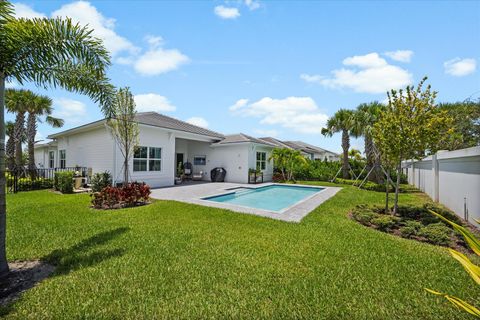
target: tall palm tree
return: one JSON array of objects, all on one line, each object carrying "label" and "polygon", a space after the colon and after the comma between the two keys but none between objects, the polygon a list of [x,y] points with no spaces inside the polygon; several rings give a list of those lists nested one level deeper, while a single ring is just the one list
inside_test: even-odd
[{"label": "tall palm tree", "polygon": [[25,115],[27,111],[29,104],[33,103],[34,95],[30,90],[20,89],[7,89],[5,95],[5,105],[8,112],[15,114],[15,119],[13,135],[14,143],[14,150],[15,168],[19,168],[23,167],[23,157],[22,146],[23,138],[25,135]]},{"label": "tall palm tree", "polygon": [[5,95],[5,82],[14,80],[21,84],[25,82],[31,82],[41,87],[62,87],[68,90],[88,95],[99,104],[106,117],[111,117],[110,108],[114,90],[106,74],[106,69],[110,64],[110,58],[108,52],[100,40],[92,36],[92,30],[74,23],[69,19],[56,18],[16,19],[13,15],[13,6],[9,1],[4,0],[0,2],[0,277],[6,275],[9,270],[6,258],[5,243],[6,226],[5,149],[5,124],[4,117]]},{"label": "tall palm tree", "polygon": [[15,128],[14,122],[10,121],[7,121],[5,125],[6,131],[6,135],[8,135],[8,139],[6,143],[6,158],[7,168],[12,171],[15,165],[15,151],[14,130],[14,126]]},{"label": "tall palm tree", "polygon": [[59,128],[63,126],[65,120],[51,116],[53,110],[52,105],[52,101],[49,97],[41,95],[35,95],[35,96],[31,104],[28,105],[28,115],[26,131],[27,140],[28,158],[28,169],[33,179],[35,176],[35,170],[36,168],[34,156],[34,150],[35,138],[37,131],[37,122],[45,122],[55,128]]},{"label": "tall palm tree", "polygon": [[342,176],[345,180],[349,178],[349,162],[348,151],[350,147],[350,132],[353,127],[353,118],[354,112],[351,110],[343,109],[339,109],[327,122],[326,127],[321,129],[322,134],[326,136],[331,136],[335,133],[340,132],[342,133],[342,147],[343,151],[342,166]]},{"label": "tall palm tree", "polygon": [[372,136],[373,125],[378,121],[380,114],[385,110],[386,106],[376,101],[369,103],[363,103],[358,106],[353,119],[353,127],[352,132],[355,137],[362,136],[364,137],[364,149],[366,157],[366,169],[368,173],[375,164],[376,168],[369,177],[370,180],[378,183],[382,183],[383,174],[379,171],[378,166],[380,159],[376,156],[374,143]]}]

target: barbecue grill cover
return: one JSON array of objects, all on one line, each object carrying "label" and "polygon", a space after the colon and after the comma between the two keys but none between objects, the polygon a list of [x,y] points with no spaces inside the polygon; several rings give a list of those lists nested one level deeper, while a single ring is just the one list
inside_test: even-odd
[{"label": "barbecue grill cover", "polygon": [[226,174],[226,170],[223,168],[218,167],[211,170],[211,181],[214,182],[224,182]]}]

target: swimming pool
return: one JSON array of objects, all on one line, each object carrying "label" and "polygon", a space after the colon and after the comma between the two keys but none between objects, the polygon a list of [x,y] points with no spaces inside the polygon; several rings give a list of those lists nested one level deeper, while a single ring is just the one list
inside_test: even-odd
[{"label": "swimming pool", "polygon": [[324,188],[316,187],[311,187],[288,185],[270,185],[265,187],[253,188],[237,188],[235,192],[209,197],[203,198],[203,200],[232,204],[241,206],[271,211],[280,213],[284,210],[324,190]]}]

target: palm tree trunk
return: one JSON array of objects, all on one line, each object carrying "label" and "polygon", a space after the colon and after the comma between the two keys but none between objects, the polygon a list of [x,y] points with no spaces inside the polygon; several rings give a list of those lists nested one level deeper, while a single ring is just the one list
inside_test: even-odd
[{"label": "palm tree trunk", "polygon": [[348,170],[349,166],[349,162],[348,151],[350,146],[349,139],[349,135],[348,130],[343,130],[342,133],[342,138],[343,158],[342,171],[342,175],[344,179],[348,179],[349,178],[349,174]]},{"label": "palm tree trunk", "polygon": [[9,170],[13,170],[15,166],[15,143],[13,135],[13,133],[11,133],[11,135],[7,141],[6,146],[6,153],[7,167]]},{"label": "palm tree trunk", "polygon": [[17,168],[18,169],[22,167],[23,166],[22,151],[22,140],[24,133],[25,113],[20,111],[19,111],[16,116],[15,124],[14,128],[15,150],[15,164]]},{"label": "palm tree trunk", "polygon": [[34,156],[34,147],[36,132],[36,114],[32,112],[29,112],[27,122],[27,135],[28,157],[28,169],[30,173],[31,178],[35,180],[35,172],[36,168]]},{"label": "palm tree trunk", "polygon": [[5,97],[5,78],[3,73],[0,73],[0,277],[4,277],[5,275],[9,273],[9,269],[8,264],[6,258],[6,189],[5,166],[5,123],[4,119]]}]

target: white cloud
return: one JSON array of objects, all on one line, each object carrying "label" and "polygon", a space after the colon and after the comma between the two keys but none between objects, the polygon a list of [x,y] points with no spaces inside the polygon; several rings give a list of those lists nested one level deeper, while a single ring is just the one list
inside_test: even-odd
[{"label": "white cloud", "polygon": [[28,19],[39,18],[43,18],[47,16],[43,13],[38,12],[34,10],[34,9],[27,5],[22,3],[13,3],[14,10],[16,19],[17,18],[24,18]]},{"label": "white cloud", "polygon": [[105,17],[92,5],[86,1],[76,1],[65,5],[64,5],[52,13],[52,17],[70,17],[72,21],[80,23],[82,25],[87,25],[93,29],[93,36],[97,37],[103,41],[105,46],[110,52],[114,56],[122,52],[127,52],[131,54],[139,51],[139,49],[132,44],[129,40],[119,35],[115,31],[115,19]]},{"label": "white cloud", "polygon": [[221,5],[214,7],[214,13],[218,16],[223,19],[235,19],[239,17],[240,15],[239,9],[238,8],[230,7],[226,7],[222,5]]},{"label": "white cloud", "polygon": [[396,61],[403,62],[407,63],[411,61],[412,55],[413,57],[414,52],[410,50],[396,50],[398,51],[393,51],[385,52],[385,55],[392,59]]},{"label": "white cloud", "polygon": [[277,130],[273,129],[255,129],[254,132],[255,133],[260,136],[263,137],[278,137],[279,133]]},{"label": "white cloud", "polygon": [[457,57],[451,60],[444,62],[444,66],[445,72],[446,73],[453,76],[460,77],[468,75],[473,73],[476,69],[476,64],[477,66],[476,60],[472,58],[468,58],[462,59]]},{"label": "white cloud", "polygon": [[53,106],[54,110],[53,115],[56,117],[63,119],[67,123],[71,123],[75,124],[84,122],[87,115],[87,109],[86,105],[82,102],[76,100],[65,98],[53,98]]},{"label": "white cloud", "polygon": [[186,122],[191,124],[197,126],[205,128],[208,128],[209,124],[208,121],[201,117],[192,117],[188,119],[187,118]]},{"label": "white cloud", "polygon": [[151,111],[160,112],[166,112],[175,111],[176,107],[165,97],[154,93],[143,94],[135,95],[134,98],[136,106],[137,111],[142,112],[147,112]]},{"label": "white cloud", "polygon": [[396,66],[388,64],[385,59],[381,58],[377,53],[372,53],[361,56],[357,56],[349,57],[343,60],[343,65],[350,67],[333,70],[331,77],[326,77],[319,75],[315,75],[303,74],[300,76],[304,81],[312,83],[317,83],[326,87],[338,89],[345,88],[354,90],[355,92],[376,94],[380,93],[384,93],[392,89],[396,89],[404,87],[412,83],[413,79],[412,74],[406,70]]},{"label": "white cloud", "polygon": [[325,124],[328,119],[327,115],[320,112],[318,107],[313,99],[309,97],[295,97],[294,96],[281,99],[274,99],[269,97],[265,97],[253,103],[249,104],[247,99],[239,99],[230,109],[235,115],[246,116],[261,118],[260,124],[273,125],[279,125],[285,128],[293,130],[297,132],[311,134],[317,134],[321,133],[321,129]]},{"label": "white cloud", "polygon": [[235,104],[229,107],[230,112],[231,111],[235,111],[247,105],[247,104],[249,100],[247,99],[239,99]]},{"label": "white cloud", "polygon": [[319,75],[313,75],[305,74],[301,74],[300,77],[303,80],[310,83],[321,83],[321,80],[325,78]]},{"label": "white cloud", "polygon": [[259,1],[251,0],[245,0],[245,4],[251,11],[252,9],[252,11],[257,9],[260,8],[260,3]]},{"label": "white cloud", "polygon": [[134,66],[136,71],[141,74],[149,76],[156,75],[168,72],[177,69],[181,65],[186,63],[190,61],[188,57],[179,51],[175,49],[169,49],[167,50],[160,48],[148,51],[144,54],[135,62]]}]

